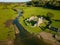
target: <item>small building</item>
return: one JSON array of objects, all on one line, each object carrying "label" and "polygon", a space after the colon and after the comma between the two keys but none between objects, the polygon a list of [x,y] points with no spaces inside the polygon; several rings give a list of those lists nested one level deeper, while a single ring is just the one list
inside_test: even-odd
[{"label": "small building", "polygon": [[42,17],[38,19],[37,24],[39,27],[42,22],[43,24],[43,17]]},{"label": "small building", "polygon": [[26,20],[29,21],[34,20],[38,17],[37,16],[33,16],[28,19]]}]

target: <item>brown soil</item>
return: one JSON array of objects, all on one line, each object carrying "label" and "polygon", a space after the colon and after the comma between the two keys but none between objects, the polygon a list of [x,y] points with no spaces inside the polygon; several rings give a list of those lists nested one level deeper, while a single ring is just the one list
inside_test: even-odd
[{"label": "brown soil", "polygon": [[13,21],[14,20],[10,19],[8,20],[4,23],[5,25],[5,27],[10,27],[11,24],[12,26]]},{"label": "brown soil", "polygon": [[43,32],[40,33],[36,36],[40,39],[43,39],[44,42],[49,43],[52,45],[60,45],[60,43],[55,39],[53,37],[51,33]]}]

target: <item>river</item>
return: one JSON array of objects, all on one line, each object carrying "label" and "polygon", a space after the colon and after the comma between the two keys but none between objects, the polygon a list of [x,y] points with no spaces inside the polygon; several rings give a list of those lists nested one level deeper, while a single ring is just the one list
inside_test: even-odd
[{"label": "river", "polygon": [[14,36],[16,36],[16,37],[14,41],[14,45],[48,45],[48,44],[44,42],[41,40],[40,40],[35,36],[31,34],[26,30],[24,28],[19,22],[19,20],[18,20],[20,16],[22,16],[23,13],[20,12],[18,16],[17,16],[13,22],[13,24],[15,24],[18,29],[20,33]]}]

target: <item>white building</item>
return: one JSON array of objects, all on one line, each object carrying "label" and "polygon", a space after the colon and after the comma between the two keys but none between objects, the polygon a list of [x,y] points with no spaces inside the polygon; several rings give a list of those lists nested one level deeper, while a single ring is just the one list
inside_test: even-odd
[{"label": "white building", "polygon": [[40,26],[41,23],[43,23],[43,17],[42,17],[38,19],[37,25]]}]

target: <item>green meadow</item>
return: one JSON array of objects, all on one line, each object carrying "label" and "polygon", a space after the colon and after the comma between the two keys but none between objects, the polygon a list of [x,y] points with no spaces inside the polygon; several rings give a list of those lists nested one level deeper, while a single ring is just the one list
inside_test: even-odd
[{"label": "green meadow", "polygon": [[[0,8],[0,40],[4,40],[8,39],[8,35],[10,35],[10,39],[11,37],[13,40],[14,36],[14,29],[12,25],[11,25],[8,27],[7,28],[5,23],[7,22],[8,24],[9,22],[6,21],[9,20],[13,20],[16,16],[15,12],[13,10],[9,9],[4,9]],[[9,32],[10,31],[12,32]]]},{"label": "green meadow", "polygon": [[[21,16],[19,20],[20,22],[26,30],[30,32],[31,34],[35,33],[33,34],[37,34],[42,31],[39,27],[31,27],[30,25],[26,26],[24,22],[24,20],[30,17],[36,15],[34,16],[40,15],[44,15],[45,17],[47,13],[50,12],[54,14],[54,17],[53,15],[52,19],[59,20],[60,20],[60,11],[58,10],[49,9],[38,7],[25,7],[24,9],[23,7],[24,13],[22,18]],[[60,22],[51,21],[54,23],[51,24],[52,26],[60,29]],[[47,32],[55,33],[55,32],[48,29],[44,30]],[[23,19],[23,17],[24,17],[24,18]]]},{"label": "green meadow", "polygon": [[[45,17],[47,13],[50,12],[54,14],[54,17],[52,19],[60,20],[60,11],[58,10],[49,9],[38,7],[22,7],[19,6],[15,8],[22,9],[23,9],[24,12],[22,17],[19,18],[19,23],[21,23],[21,24],[26,30],[32,34],[35,33],[33,34],[37,34],[41,32],[42,30],[38,27],[36,27],[26,26],[24,22],[25,19],[30,17],[34,15],[36,16],[39,15],[45,15]],[[14,39],[14,29],[12,24],[10,27],[6,27],[5,24],[6,21],[7,23],[7,20],[13,19],[11,20],[15,19],[15,17],[19,14],[15,14],[17,13],[10,8],[13,6],[11,6],[7,9],[3,9],[3,6],[1,6],[0,9],[0,40],[4,40],[8,39],[8,33],[10,36],[10,38]],[[53,20],[53,23],[51,25],[60,29],[60,22],[54,22]],[[45,30],[48,32],[50,32],[50,30]],[[23,19],[23,17],[24,17],[24,18]],[[12,32],[9,32],[10,31]]]}]

